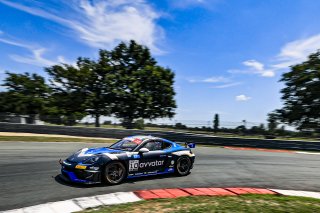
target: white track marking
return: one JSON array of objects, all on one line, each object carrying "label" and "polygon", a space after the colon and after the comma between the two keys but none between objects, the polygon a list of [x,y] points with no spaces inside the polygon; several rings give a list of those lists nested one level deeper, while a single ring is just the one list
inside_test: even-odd
[{"label": "white track marking", "polygon": [[116,195],[115,196],[119,199],[125,203],[130,202],[136,202],[141,200],[142,199],[137,196],[132,192],[118,192],[114,194]]},{"label": "white track marking", "polygon": [[292,196],[298,196],[314,198],[320,199],[320,193],[318,192],[301,191],[289,190],[269,189],[283,195]]},{"label": "white track marking", "polygon": [[73,202],[73,200],[64,200],[66,201],[61,201],[50,203],[49,204],[50,208],[55,212],[64,213],[68,213],[72,212],[81,211],[82,209],[80,206]]},{"label": "white track marking", "polygon": [[23,210],[21,209],[16,209],[12,210],[4,211],[6,213],[23,213]]},{"label": "white track marking", "polygon": [[39,205],[33,206],[25,208],[23,208],[23,212],[26,213],[42,212],[45,213],[56,213],[51,209],[49,204],[41,204]]},{"label": "white track marking", "polygon": [[303,154],[316,155],[320,155],[320,153],[312,152],[308,152],[296,151],[298,152],[294,152],[298,154]]},{"label": "white track marking", "polygon": [[[112,205],[124,203],[135,202],[143,200],[137,196],[134,192],[118,192],[116,193],[107,194],[88,197],[82,197],[63,201],[53,202],[32,206],[13,210],[3,211],[3,213],[30,213],[28,212],[37,213],[68,213],[80,211],[86,208],[95,207],[103,205]],[[300,191],[291,190],[269,189],[280,194],[290,196],[298,196],[314,198],[320,199],[320,192]]]},{"label": "white track marking", "polygon": [[123,203],[122,199],[121,201],[118,197],[117,198],[113,192],[112,194],[100,195],[96,196],[98,200],[104,204],[105,205],[113,205]]},{"label": "white track marking", "polygon": [[82,209],[91,208],[103,205],[103,203],[97,199],[95,198],[97,197],[80,197],[82,198],[77,198],[73,200],[75,203],[79,205]]},{"label": "white track marking", "polygon": [[82,197],[63,201],[53,202],[32,206],[19,209],[10,210],[6,211],[3,211],[3,213],[58,213],[68,213],[75,212],[83,210],[87,208],[91,208],[103,205],[112,205],[116,204],[134,202],[142,200],[132,192],[118,192],[116,193],[106,194],[102,195],[87,197]]}]

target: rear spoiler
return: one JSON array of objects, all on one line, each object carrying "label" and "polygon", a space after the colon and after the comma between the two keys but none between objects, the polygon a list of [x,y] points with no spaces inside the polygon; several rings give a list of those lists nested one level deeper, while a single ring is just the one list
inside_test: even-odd
[{"label": "rear spoiler", "polygon": [[181,142],[175,142],[181,145],[183,145],[187,148],[195,148],[196,144],[195,143]]}]

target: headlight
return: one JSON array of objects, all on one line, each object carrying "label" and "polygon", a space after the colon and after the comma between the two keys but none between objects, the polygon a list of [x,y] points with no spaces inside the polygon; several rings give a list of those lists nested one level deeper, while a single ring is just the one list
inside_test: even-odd
[{"label": "headlight", "polygon": [[73,165],[65,161],[63,161],[63,164],[70,166]]},{"label": "headlight", "polygon": [[88,159],[83,162],[85,164],[92,164],[98,161],[99,159],[99,157],[92,157]]}]

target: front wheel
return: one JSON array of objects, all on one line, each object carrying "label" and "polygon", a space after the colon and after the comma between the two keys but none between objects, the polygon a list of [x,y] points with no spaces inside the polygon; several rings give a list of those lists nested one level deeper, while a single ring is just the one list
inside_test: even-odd
[{"label": "front wheel", "polygon": [[120,184],[118,183],[122,182],[126,175],[126,169],[124,165],[122,163],[118,162],[110,162],[112,163],[107,164],[104,170],[104,178],[105,182],[111,185]]},{"label": "front wheel", "polygon": [[185,156],[180,156],[182,157],[179,157],[176,163],[175,170],[177,175],[181,176],[185,176],[189,174],[190,173],[191,165],[191,161],[189,157]]}]

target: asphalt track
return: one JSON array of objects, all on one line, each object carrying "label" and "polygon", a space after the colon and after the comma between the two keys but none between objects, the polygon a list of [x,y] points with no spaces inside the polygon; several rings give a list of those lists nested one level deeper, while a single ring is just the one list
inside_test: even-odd
[{"label": "asphalt track", "polygon": [[313,155],[286,153],[233,150],[215,147],[197,147],[194,152],[196,153],[196,162],[191,174],[185,177],[166,176],[162,176],[131,180],[117,186],[95,185],[91,186],[71,185],[64,183],[58,178],[59,170],[58,159],[65,158],[71,153],[81,148],[86,147],[101,146],[101,144],[67,143],[60,143],[2,142],[0,145],[0,166],[1,170],[0,177],[0,211],[24,207],[52,201],[64,200],[77,197],[88,196],[110,193],[120,191],[130,191],[146,189],[165,188],[194,187],[258,187],[316,191],[320,191],[320,159],[319,155]]}]

